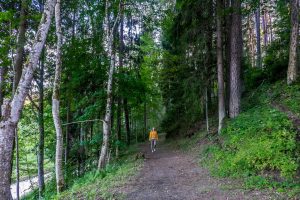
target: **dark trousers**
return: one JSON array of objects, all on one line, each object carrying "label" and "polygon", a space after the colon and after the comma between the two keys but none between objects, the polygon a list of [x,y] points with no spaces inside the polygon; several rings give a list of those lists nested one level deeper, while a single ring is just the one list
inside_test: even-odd
[{"label": "dark trousers", "polygon": [[151,146],[151,151],[154,151],[156,147],[156,139],[152,139],[150,140]]}]

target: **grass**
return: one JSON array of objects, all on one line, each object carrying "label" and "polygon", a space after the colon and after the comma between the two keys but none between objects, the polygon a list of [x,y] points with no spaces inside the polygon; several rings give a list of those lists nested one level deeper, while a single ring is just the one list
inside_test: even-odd
[{"label": "grass", "polygon": [[[300,111],[300,84],[295,84],[291,86],[286,86],[285,82],[280,81],[272,85],[264,84],[253,90],[244,96],[242,105],[243,111],[238,117],[233,120],[227,120],[226,125],[220,136],[216,135],[207,135],[204,131],[196,133],[192,138],[185,138],[176,141],[174,145],[181,148],[184,152],[197,152],[201,165],[209,169],[212,175],[218,177],[229,177],[243,181],[242,189],[269,189],[273,191],[280,192],[292,198],[300,198],[299,166],[300,160],[300,144],[296,137],[296,131],[286,114],[279,111],[272,106],[271,102],[275,101],[286,106],[294,113],[299,115]],[[217,126],[214,122],[212,126]]]},{"label": "grass", "polygon": [[300,117],[300,103],[299,105],[300,99],[300,83],[297,83],[290,86],[286,85],[285,81],[280,81],[270,87],[268,91],[270,95],[270,99],[274,101],[278,102],[284,105],[290,109],[293,113]]},{"label": "grass", "polygon": [[[94,170],[88,172],[82,177],[76,179],[69,183],[69,188],[59,195],[60,196],[56,195],[55,183],[53,179],[47,184],[44,198],[53,200],[64,199],[104,199],[121,199],[125,197],[120,193],[116,193],[113,189],[120,187],[126,183],[132,176],[136,175],[138,170],[142,167],[143,163],[143,159],[136,159],[136,154],[138,147],[135,145],[128,149],[124,155],[118,160],[113,161],[107,166],[105,170],[100,171]],[[37,191],[35,191],[23,199],[36,199],[37,195]]]}]

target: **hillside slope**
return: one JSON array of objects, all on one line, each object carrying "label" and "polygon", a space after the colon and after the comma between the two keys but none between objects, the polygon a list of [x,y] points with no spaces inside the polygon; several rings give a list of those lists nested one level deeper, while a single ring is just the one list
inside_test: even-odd
[{"label": "hillside slope", "polygon": [[300,95],[299,84],[287,86],[282,80],[271,85],[267,84],[263,84],[254,90],[246,94],[243,101],[243,111],[236,119],[227,121],[226,125],[221,134],[215,138],[218,142],[208,146],[206,164],[214,175],[224,177],[243,177],[245,181],[244,187],[248,188],[271,188],[275,190],[287,192],[291,196],[295,196],[300,197],[299,168],[300,143],[299,138]]}]

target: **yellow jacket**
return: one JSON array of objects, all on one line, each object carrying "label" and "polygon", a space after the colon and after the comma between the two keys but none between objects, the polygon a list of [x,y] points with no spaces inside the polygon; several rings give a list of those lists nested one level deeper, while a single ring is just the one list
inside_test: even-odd
[{"label": "yellow jacket", "polygon": [[155,139],[158,140],[158,135],[157,131],[150,131],[149,136],[149,140]]}]

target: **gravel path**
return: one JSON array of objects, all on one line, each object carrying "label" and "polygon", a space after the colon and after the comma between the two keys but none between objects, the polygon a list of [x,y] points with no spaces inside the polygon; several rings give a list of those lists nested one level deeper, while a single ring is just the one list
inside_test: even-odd
[{"label": "gravel path", "polygon": [[254,190],[248,191],[233,188],[240,188],[239,185],[228,180],[221,180],[211,177],[208,171],[197,164],[197,159],[193,159],[192,157],[170,147],[162,142],[162,144],[158,144],[157,152],[152,153],[149,149],[149,145],[145,144],[141,147],[145,157],[145,163],[143,168],[137,177],[130,181],[124,186],[117,191],[125,195],[127,200],[191,200],[218,199],[222,200],[229,199],[275,199],[280,198],[275,194],[271,194],[264,191],[258,191]]}]

